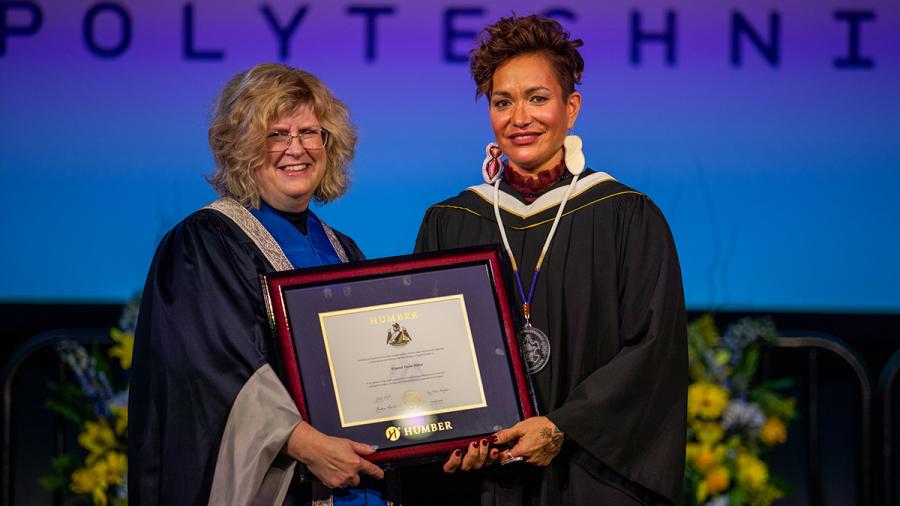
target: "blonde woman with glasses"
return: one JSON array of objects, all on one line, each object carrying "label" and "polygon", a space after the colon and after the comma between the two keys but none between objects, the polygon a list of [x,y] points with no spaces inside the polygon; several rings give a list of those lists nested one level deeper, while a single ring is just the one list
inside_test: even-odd
[{"label": "blonde woman with glasses", "polygon": [[[321,500],[337,503],[362,498],[370,504],[383,504],[380,492],[360,486],[361,479],[383,479],[383,470],[364,459],[375,449],[355,441],[327,436],[303,421],[278,374],[279,365],[260,289],[259,274],[364,259],[352,239],[332,229],[309,209],[310,202],[328,203],[347,191],[348,173],[357,138],[346,107],[314,75],[282,65],[265,64],[236,75],[218,96],[208,137],[216,167],[210,181],[221,198],[186,218],[168,233],[160,243],[147,278],[136,335],[130,404],[129,465],[129,498],[131,505],[214,504],[301,504]],[[298,461],[313,475],[305,483],[293,478]]]}]

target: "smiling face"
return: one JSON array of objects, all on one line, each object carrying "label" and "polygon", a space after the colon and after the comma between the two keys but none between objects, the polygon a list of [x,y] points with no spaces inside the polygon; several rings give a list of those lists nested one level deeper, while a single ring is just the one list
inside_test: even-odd
[{"label": "smiling face", "polygon": [[508,158],[511,166],[520,172],[534,174],[553,168],[562,160],[563,143],[567,130],[573,126],[581,106],[581,95],[576,91],[566,97],[549,61],[545,55],[538,53],[517,56],[503,64],[493,73],[490,100],[490,121],[497,143]]},{"label": "smiling face", "polygon": [[[307,209],[310,200],[325,174],[327,157],[326,148],[314,149],[307,149],[302,146],[299,137],[294,137],[287,149],[283,151],[269,152],[263,165],[256,170],[254,176],[260,196],[265,202],[274,208],[282,211],[299,212]],[[284,116],[270,123],[267,133],[280,132],[295,136],[304,131],[321,129],[320,123],[310,107],[302,107],[293,113]]]}]

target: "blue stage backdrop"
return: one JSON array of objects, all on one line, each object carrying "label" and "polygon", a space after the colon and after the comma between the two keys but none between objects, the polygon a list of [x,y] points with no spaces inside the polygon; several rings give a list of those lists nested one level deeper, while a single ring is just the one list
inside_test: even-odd
[{"label": "blue stage backdrop", "polygon": [[205,134],[214,97],[230,76],[259,62],[279,61],[317,73],[350,107],[361,136],[349,195],[318,211],[327,221],[356,239],[370,258],[410,253],[422,214],[429,205],[479,181],[485,142],[491,140],[485,100],[477,101],[465,61],[477,30],[510,11],[550,13],[585,42],[584,106],[575,131],[584,138],[587,163],[650,195],[668,216],[680,253],[690,308],[900,312],[900,37],[900,3],[895,1],[789,0],[776,2],[675,0],[636,2],[624,1],[370,2],[194,0],[178,1],[0,0],[0,173],[3,259],[0,300],[22,302],[122,301],[140,289],[157,242],[178,221],[215,197],[203,178],[213,168]]}]

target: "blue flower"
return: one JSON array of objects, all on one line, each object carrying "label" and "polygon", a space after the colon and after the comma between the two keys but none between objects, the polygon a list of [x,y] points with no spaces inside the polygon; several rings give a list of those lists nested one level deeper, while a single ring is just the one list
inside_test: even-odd
[{"label": "blue flower", "polygon": [[721,495],[705,503],[704,506],[729,506],[729,501],[727,495]]},{"label": "blue flower", "polygon": [[129,390],[127,389],[121,391],[111,398],[109,399],[108,403],[110,407],[122,408],[126,408],[128,405],[129,394]]},{"label": "blue flower", "polygon": [[726,407],[722,415],[722,423],[724,430],[732,432],[743,432],[754,434],[760,429],[765,422],[765,417],[757,404],[738,399],[733,399]]},{"label": "blue flower", "polygon": [[56,345],[57,354],[60,358],[74,373],[81,389],[93,404],[95,414],[97,417],[110,415],[107,402],[113,396],[113,391],[108,378],[104,372],[97,370],[96,359],[89,354],[83,345],[73,341],[62,341]]},{"label": "blue flower", "polygon": [[118,327],[122,332],[133,334],[136,328],[140,304],[140,293],[136,298],[132,300],[124,307],[121,315],[120,316]]},{"label": "blue flower", "polygon": [[738,365],[743,357],[743,353],[745,349],[759,339],[766,341],[772,341],[777,335],[777,331],[773,321],[769,318],[743,318],[734,324],[728,327],[722,339],[722,344],[731,354],[730,365]]}]

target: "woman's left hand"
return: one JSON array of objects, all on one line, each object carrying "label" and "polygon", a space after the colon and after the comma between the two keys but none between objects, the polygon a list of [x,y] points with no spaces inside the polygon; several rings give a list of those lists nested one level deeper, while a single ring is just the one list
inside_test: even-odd
[{"label": "woman's left hand", "polygon": [[444,473],[452,474],[458,470],[463,471],[467,471],[480,469],[493,463],[498,457],[499,453],[497,449],[490,447],[490,443],[488,439],[482,439],[480,442],[476,441],[470,442],[463,456],[462,449],[458,449],[452,452],[443,466]]},{"label": "woman's left hand", "polygon": [[543,416],[539,416],[526,419],[507,429],[502,430],[496,433],[497,440],[495,444],[499,445],[514,442],[514,446],[508,451],[501,453],[500,459],[519,457],[524,458],[526,463],[538,466],[548,466],[561,450],[565,434],[550,420]]}]

